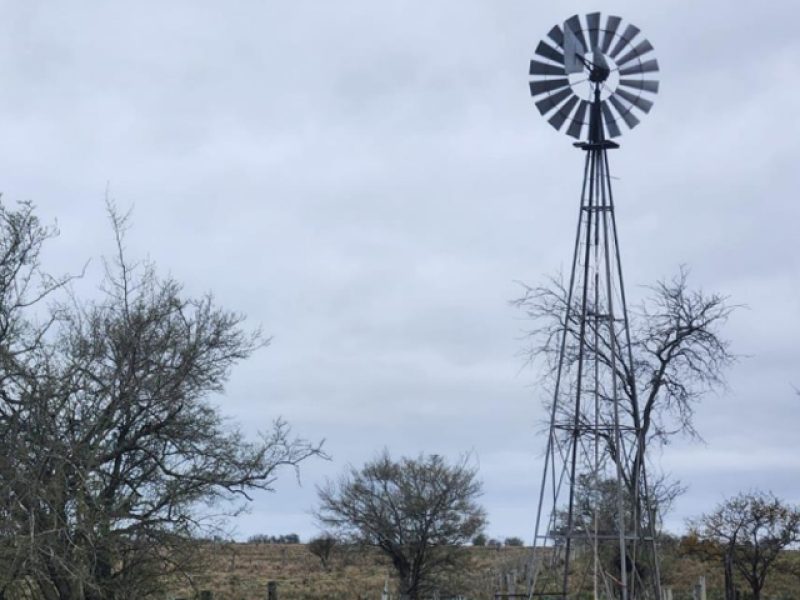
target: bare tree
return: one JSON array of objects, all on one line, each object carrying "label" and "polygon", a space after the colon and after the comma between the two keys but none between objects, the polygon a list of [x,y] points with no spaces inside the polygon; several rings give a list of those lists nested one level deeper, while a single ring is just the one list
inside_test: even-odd
[{"label": "bare tree", "polygon": [[31,203],[21,203],[13,210],[0,201],[0,445],[0,590],[0,598],[7,598],[12,593],[26,591],[27,575],[36,569],[39,539],[34,507],[43,490],[44,484],[41,473],[46,472],[45,455],[36,445],[37,427],[33,421],[34,414],[27,402],[41,374],[45,348],[59,317],[58,311],[35,310],[71,281],[71,276],[54,277],[43,271],[40,259],[42,246],[59,232],[53,227],[43,225],[38,218]]},{"label": "bare tree", "polygon": [[714,549],[724,564],[726,600],[734,600],[733,573],[738,572],[750,586],[753,600],[760,600],[767,576],[778,564],[785,550],[800,543],[800,508],[786,504],[771,493],[751,492],[743,493],[720,504],[714,512],[702,516],[691,524],[693,534],[701,543],[701,547]]},{"label": "bare tree", "polygon": [[[601,432],[607,455],[613,459],[620,455],[625,482],[634,497],[639,497],[641,490],[634,490],[644,464],[646,449],[654,445],[667,445],[678,433],[700,438],[693,424],[694,406],[706,393],[724,386],[724,372],[735,358],[720,331],[733,309],[724,296],[689,289],[688,271],[683,267],[675,278],[657,283],[649,289],[650,296],[629,311],[632,365],[628,354],[623,323],[614,324],[618,329],[613,345],[604,329],[608,326],[602,319],[587,319],[583,342],[587,356],[596,356],[599,363],[615,373],[620,386],[621,409],[635,436],[624,436],[625,448],[618,448],[613,435],[613,402],[610,389],[599,389]],[[581,343],[580,308],[574,305],[567,311],[569,294],[563,282],[551,279],[548,284],[536,287],[526,287],[524,295],[514,303],[535,323],[529,334],[528,356],[543,363],[546,382],[556,378],[562,335],[566,331],[564,373],[578,361],[578,349]],[[589,425],[595,417],[589,407],[581,417],[583,424]],[[591,302],[586,314],[597,314]],[[562,390],[571,390],[570,385],[563,385]]]},{"label": "bare tree", "polygon": [[335,537],[329,534],[324,534],[310,540],[307,545],[308,551],[319,559],[323,569],[328,570],[329,568],[329,563],[333,550],[337,543],[337,541]]},{"label": "bare tree", "polygon": [[481,485],[475,469],[469,466],[467,458],[450,466],[439,454],[394,460],[385,452],[359,470],[351,467],[337,482],[318,489],[320,503],[317,518],[326,527],[363,545],[377,547],[389,557],[399,577],[403,596],[414,600],[436,588],[437,582],[462,561],[463,555],[460,547],[481,531],[486,522],[485,511],[475,502],[481,493]]},{"label": "bare tree", "polygon": [[[101,298],[92,302],[73,298],[54,306],[42,325],[33,318],[37,302],[66,281],[41,276],[46,285],[30,302],[17,299],[0,306],[0,334],[9,332],[0,346],[0,433],[5,459],[0,465],[4,516],[13,534],[3,540],[13,550],[2,566],[5,589],[25,584],[34,598],[73,600],[145,598],[158,592],[165,573],[180,571],[192,553],[186,541],[213,523],[209,516],[228,514],[238,506],[230,500],[248,500],[253,489],[271,490],[279,468],[293,466],[320,452],[320,446],[293,437],[286,423],[277,419],[254,443],[228,423],[208,398],[222,392],[232,367],[268,342],[257,332],[245,332],[242,316],[217,307],[210,295],[189,299],[175,280],[158,276],[152,263],[133,264],[126,258],[123,243],[125,219],[109,207],[117,245],[116,259],[107,262]],[[0,221],[16,224],[29,248],[0,277],[6,276],[6,296],[31,287],[31,262],[50,232],[40,229],[28,205],[19,213],[0,212]]]}]

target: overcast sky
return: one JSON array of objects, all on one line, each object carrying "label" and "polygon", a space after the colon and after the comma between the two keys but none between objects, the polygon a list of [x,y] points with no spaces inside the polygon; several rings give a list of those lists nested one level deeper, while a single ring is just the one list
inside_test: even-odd
[{"label": "overcast sky", "polygon": [[93,257],[83,289],[91,290],[101,273],[99,257],[113,248],[104,210],[105,186],[121,206],[135,206],[128,246],[133,255],[150,257],[195,295],[211,289],[222,306],[244,312],[274,338],[272,344],[236,369],[225,396],[214,400],[250,433],[283,415],[304,438],[324,439],[332,460],[305,464],[299,486],[289,472],[278,481],[276,494],[259,494],[249,514],[232,523],[241,538],[256,533],[312,535],[315,485],[387,447],[395,454],[474,452],[484,483],[490,535],[531,538],[541,455],[542,394],[520,354],[525,323],[509,302],[520,294],[519,280],[534,284],[566,267],[571,256],[583,155],[539,116],[527,91],[528,59],[549,28],[572,14],[603,10],[637,24],[652,42],[661,66],[661,90],[653,110],[611,156],[626,281],[635,300],[644,286],[690,265],[692,284],[743,304],[724,331],[743,358],[730,373],[728,391],[705,399],[695,421],[707,444],[676,442],[657,460],[689,487],[668,521],[673,528],[741,489],[763,487],[800,502],[800,399],[791,386],[800,384],[800,261],[797,250],[800,219],[799,6],[796,1],[549,2],[513,1],[143,2],[2,2],[0,25],[0,189],[6,202],[32,199],[45,222],[57,221],[63,234],[48,247],[47,264],[53,271],[77,271]]}]

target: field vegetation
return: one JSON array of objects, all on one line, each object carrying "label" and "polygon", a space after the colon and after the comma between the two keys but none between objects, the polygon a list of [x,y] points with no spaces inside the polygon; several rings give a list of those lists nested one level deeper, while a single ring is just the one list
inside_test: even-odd
[{"label": "field vegetation", "polygon": [[[379,600],[387,580],[394,600],[398,583],[390,563],[380,551],[345,545],[337,545],[326,568],[305,544],[263,544],[226,542],[204,544],[204,564],[190,579],[175,582],[166,600],[181,598],[194,599],[202,589],[212,591],[214,600],[265,600],[268,581],[278,582],[279,600]],[[492,600],[496,592],[509,592],[510,578],[517,594],[525,591],[526,565],[530,557],[530,548],[515,546],[489,547],[467,547],[469,565],[453,577],[452,590],[472,600]],[[662,545],[663,583],[672,587],[674,600],[691,600],[693,587],[701,575],[706,576],[708,600],[722,600],[724,596],[723,564],[706,561],[694,553],[691,539],[668,538]],[[781,566],[771,576],[765,588],[763,598],[767,600],[798,600],[800,593],[800,551],[784,552]],[[748,600],[747,585],[739,581],[742,600]],[[579,560],[576,573],[585,567]],[[586,587],[588,600],[590,587],[588,577]]]}]

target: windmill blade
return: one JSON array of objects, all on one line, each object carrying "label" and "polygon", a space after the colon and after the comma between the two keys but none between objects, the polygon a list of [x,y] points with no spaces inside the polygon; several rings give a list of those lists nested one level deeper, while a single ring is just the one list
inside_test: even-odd
[{"label": "windmill blade", "polygon": [[541,62],[531,59],[529,73],[531,75],[553,75],[564,76],[564,69],[563,67]]},{"label": "windmill blade", "polygon": [[541,115],[544,115],[551,110],[559,105],[564,100],[568,97],[574,94],[571,88],[567,87],[536,102],[535,104]]},{"label": "windmill blade", "polygon": [[626,123],[632,130],[640,121],[631,113],[631,109],[624,107],[617,97],[616,98],[616,93],[610,96],[609,100]]},{"label": "windmill blade", "polygon": [[599,27],[601,14],[598,11],[587,15],[586,17],[588,26],[588,30],[590,46],[588,49],[593,49],[599,47]]},{"label": "windmill blade", "polygon": [[609,16],[607,20],[601,51],[604,53],[608,53],[609,48],[619,26],[621,22],[621,18],[616,16]]},{"label": "windmill blade", "polygon": [[609,106],[607,101],[601,101],[601,107],[604,124],[609,135],[612,138],[620,136],[621,132],[616,123],[616,119],[613,114]]},{"label": "windmill blade", "polygon": [[623,89],[618,88],[615,93],[627,101],[632,105],[635,106],[646,113],[649,112],[653,105],[651,101],[631,93]]},{"label": "windmill blade", "polygon": [[575,138],[580,138],[581,131],[583,127],[585,115],[589,104],[586,100],[581,100],[577,110],[567,131],[567,134]]},{"label": "windmill blade", "polygon": [[564,39],[563,32],[559,25],[555,25],[547,34],[550,39],[554,41],[559,48],[563,48],[564,43]]},{"label": "windmill blade", "polygon": [[564,64],[564,55],[549,45],[544,43],[543,41],[540,41],[535,51],[536,54],[545,58],[547,58],[562,65]]},{"label": "windmill blade", "polygon": [[569,88],[569,80],[565,77],[560,79],[538,81],[533,81],[529,83],[531,94],[534,97],[543,93],[556,90],[564,87]]},{"label": "windmill blade", "polygon": [[636,88],[638,90],[642,90],[646,92],[658,93],[658,82],[647,79],[620,79],[618,84],[628,87]]},{"label": "windmill blade", "polygon": [[578,97],[574,95],[557,111],[556,111],[548,121],[556,130],[560,130],[560,129],[565,121],[570,115],[574,107],[578,102]]},{"label": "windmill blade", "polygon": [[635,25],[628,24],[624,32],[620,37],[610,55],[614,59],[624,47],[629,44],[632,44],[633,40],[640,30]]},{"label": "windmill blade", "polygon": [[659,71],[658,60],[652,59],[641,63],[620,69],[619,74],[620,76],[624,76],[643,73],[655,72]]},{"label": "windmill blade", "polygon": [[648,40],[644,40],[638,44],[630,51],[618,60],[616,61],[618,67],[621,67],[628,62],[654,49]]},{"label": "windmill blade", "polygon": [[569,18],[565,23],[565,27],[569,27],[571,30],[580,41],[585,51],[588,49],[587,44],[582,28],[578,15],[576,14]]},{"label": "windmill blade", "polygon": [[634,25],[631,24],[627,25],[625,30],[621,37],[625,39],[628,43],[632,43],[633,40],[640,31],[640,29]]}]

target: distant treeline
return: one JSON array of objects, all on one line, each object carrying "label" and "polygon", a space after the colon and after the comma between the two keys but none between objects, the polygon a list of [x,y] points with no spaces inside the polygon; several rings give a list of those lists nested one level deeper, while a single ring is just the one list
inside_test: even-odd
[{"label": "distant treeline", "polygon": [[261,544],[300,544],[300,539],[298,535],[294,533],[289,534],[276,536],[264,534],[257,534],[249,537],[247,541],[248,543]]}]

